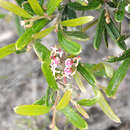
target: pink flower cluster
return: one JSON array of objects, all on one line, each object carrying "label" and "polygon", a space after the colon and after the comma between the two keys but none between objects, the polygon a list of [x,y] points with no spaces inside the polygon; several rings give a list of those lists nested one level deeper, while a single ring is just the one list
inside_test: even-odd
[{"label": "pink flower cluster", "polygon": [[52,47],[51,48],[51,62],[50,66],[54,76],[55,76],[56,80],[59,79],[63,79],[65,84],[67,82],[67,78],[70,79],[71,79],[71,77],[75,74],[80,58],[80,56],[75,57],[71,58],[67,58],[67,56],[65,52],[59,48],[58,49],[56,46]]}]

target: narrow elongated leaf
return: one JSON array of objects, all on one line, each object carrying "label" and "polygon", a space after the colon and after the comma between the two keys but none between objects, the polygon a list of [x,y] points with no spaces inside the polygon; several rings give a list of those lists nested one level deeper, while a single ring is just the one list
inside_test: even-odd
[{"label": "narrow elongated leaf", "polygon": [[35,23],[32,27],[27,30],[26,31],[21,37],[17,40],[16,45],[17,50],[21,50],[22,49],[29,44],[29,43],[32,39],[32,35],[40,31],[49,21],[46,19],[42,19],[44,20],[40,20]]},{"label": "narrow elongated leaf", "polygon": [[16,44],[14,43],[7,45],[2,48],[0,48],[0,59],[4,58],[6,56],[10,55],[10,54],[15,52],[16,50],[16,46],[15,48]]},{"label": "narrow elongated leaf", "polygon": [[73,27],[78,26],[91,22],[94,18],[93,16],[83,16],[85,17],[81,17],[74,19],[62,21],[61,24],[63,26],[69,26]]},{"label": "narrow elongated leaf", "polygon": [[102,75],[100,76],[106,76],[110,78],[113,76],[114,71],[112,67],[111,68],[110,64],[102,63],[98,63],[100,64],[92,64],[90,67],[90,64],[85,64],[86,67],[89,67],[89,70],[96,75],[98,75],[99,72],[99,76],[101,72]]},{"label": "narrow elongated leaf", "polygon": [[104,41],[107,48],[108,48],[108,40],[107,31],[105,27],[103,32],[104,40]]},{"label": "narrow elongated leaf", "polygon": [[41,68],[43,73],[45,77],[47,82],[48,82],[48,85],[55,90],[58,88],[57,85],[56,81],[54,77],[50,67],[48,63],[44,62],[43,64],[42,62]]},{"label": "narrow elongated leaf", "polygon": [[116,26],[112,20],[112,18],[109,24],[105,24],[105,27],[107,31],[110,36],[121,49],[126,50],[127,48],[127,47],[124,41],[117,41],[117,40],[120,36],[119,30],[118,30]]},{"label": "narrow elongated leaf", "polygon": [[92,106],[96,104],[99,99],[100,101],[101,93],[98,91],[95,96],[95,97],[87,99],[82,99],[77,102],[79,105],[86,106]]},{"label": "narrow elongated leaf", "polygon": [[74,76],[73,76],[79,88],[82,92],[83,93],[87,92],[86,91],[86,90],[81,80],[80,76],[78,72],[76,72]]},{"label": "narrow elongated leaf", "polygon": [[80,62],[77,68],[77,69],[80,73],[88,82],[88,83],[94,87],[96,87],[96,80],[94,76],[87,68],[82,65],[81,64]]},{"label": "narrow elongated leaf", "polygon": [[33,38],[36,39],[40,39],[46,36],[50,33],[55,29],[55,26],[52,26],[44,30],[33,35]]},{"label": "narrow elongated leaf", "polygon": [[39,58],[40,60],[44,62],[45,60],[48,61],[49,61],[50,53],[50,51],[43,45],[38,41],[36,41],[34,45],[33,43],[33,47],[35,51],[35,52]]},{"label": "narrow elongated leaf", "polygon": [[76,10],[81,11],[92,10],[99,9],[97,8],[101,7],[101,1],[99,0],[90,0],[86,6],[84,6],[77,2],[71,2],[67,5],[70,5],[68,6]]},{"label": "narrow elongated leaf", "polygon": [[60,4],[62,1],[63,0],[48,0],[47,7],[47,11],[48,15],[51,15],[56,9]]},{"label": "narrow elongated leaf", "polygon": [[116,70],[113,76],[109,82],[108,86],[106,90],[106,94],[109,96],[114,96],[116,93],[119,86],[121,82],[124,78],[127,72],[130,65],[130,58],[129,58],[125,60],[124,61],[117,70],[117,72]]},{"label": "narrow elongated leaf", "polygon": [[118,22],[120,22],[124,19],[125,11],[126,0],[120,0],[118,4],[116,13],[115,14],[115,20]]},{"label": "narrow elongated leaf", "polygon": [[58,33],[58,41],[61,46],[64,50],[70,54],[74,55],[78,55],[81,51],[81,47],[80,44],[79,44],[76,42],[70,40],[65,37],[61,30],[59,30]]},{"label": "narrow elongated leaf", "polygon": [[12,12],[17,15],[25,18],[31,18],[32,16],[25,11],[25,10],[14,4],[10,2],[8,2],[4,0],[0,0],[0,7],[5,9],[11,12]]},{"label": "narrow elongated leaf", "polygon": [[17,106],[14,110],[17,114],[27,116],[36,116],[45,114],[49,112],[50,111],[50,107],[45,106],[41,105],[20,105],[22,106]]},{"label": "narrow elongated leaf", "polygon": [[37,100],[32,104],[35,105],[41,105],[45,104],[45,96],[43,96],[38,100]]},{"label": "narrow elongated leaf", "polygon": [[33,10],[37,15],[41,15],[42,16],[44,12],[43,11],[43,10],[38,2],[38,0],[28,0],[29,3]]},{"label": "narrow elongated leaf", "polygon": [[116,62],[124,60],[128,58],[130,58],[130,47],[129,49],[125,51],[122,55],[118,57],[110,56],[107,60],[107,62],[112,62],[110,63],[115,62]]},{"label": "narrow elongated leaf", "polygon": [[[113,111],[110,106],[107,102],[102,94],[100,94],[101,96],[100,95],[100,100],[98,100],[98,103],[103,112],[112,120],[118,123],[120,123],[120,119],[118,117]],[[101,92],[100,91],[100,93],[101,93]]]},{"label": "narrow elongated leaf", "polygon": [[94,40],[94,47],[95,49],[99,49],[101,42],[102,38],[102,34],[104,29],[105,15],[104,17],[105,12],[104,9],[103,9],[99,18],[98,21],[96,29],[96,34]]},{"label": "narrow elongated leaf", "polygon": [[66,34],[68,38],[75,39],[76,40],[85,41],[89,40],[89,38],[87,34],[83,32],[77,31],[65,31]]},{"label": "narrow elongated leaf", "polygon": [[76,128],[83,129],[87,129],[88,127],[88,126],[85,120],[77,113],[70,107],[64,107],[66,108],[62,109],[62,111],[66,117]]},{"label": "narrow elongated leaf", "polygon": [[63,109],[68,105],[70,100],[71,100],[72,92],[69,90],[67,90],[64,94],[64,95],[56,107],[57,110],[59,110]]},{"label": "narrow elongated leaf", "polygon": [[80,105],[76,103],[75,105],[76,109],[81,115],[87,119],[89,118],[89,116],[87,112],[86,113],[85,109],[83,109]]}]

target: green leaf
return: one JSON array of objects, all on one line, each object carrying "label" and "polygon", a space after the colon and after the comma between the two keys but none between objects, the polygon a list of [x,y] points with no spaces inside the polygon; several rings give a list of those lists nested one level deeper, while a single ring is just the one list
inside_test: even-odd
[{"label": "green leaf", "polygon": [[22,4],[22,5],[25,11],[27,11],[29,14],[34,15],[35,15],[35,14],[31,7],[29,3],[26,3]]},{"label": "green leaf", "polygon": [[109,96],[114,96],[116,93],[119,86],[121,82],[124,78],[127,72],[130,65],[130,58],[129,58],[125,60],[124,61],[117,70],[117,72],[116,70],[113,76],[109,82],[108,86],[106,90],[106,94]]},{"label": "green leaf", "polygon": [[74,76],[73,76],[79,88],[82,92],[83,93],[87,92],[86,91],[86,90],[81,80],[81,78],[78,72],[76,72]]},{"label": "green leaf", "polygon": [[70,54],[74,55],[78,55],[81,51],[81,47],[80,44],[79,44],[76,42],[70,40],[65,37],[61,30],[59,30],[58,33],[58,41],[61,46],[64,50]]},{"label": "green leaf", "polygon": [[37,100],[32,104],[35,105],[41,105],[45,104],[45,96],[43,96],[38,100]]},{"label": "green leaf", "polygon": [[85,17],[81,17],[73,19],[62,21],[61,20],[61,25],[64,26],[69,26],[73,27],[78,26],[91,22],[94,18],[93,16],[83,16]]},{"label": "green leaf", "polygon": [[6,56],[10,55],[10,54],[15,52],[16,50],[16,46],[15,48],[16,44],[14,43],[7,45],[2,48],[0,48],[0,59],[4,58]]},{"label": "green leaf", "polygon": [[101,74],[99,73],[103,74],[100,76],[106,76],[110,78],[113,76],[114,71],[112,67],[111,68],[110,64],[103,63],[95,64],[91,64],[91,67],[90,64],[86,63],[85,66],[86,67],[88,67],[90,71],[96,75],[98,75],[98,73]]},{"label": "green leaf", "polygon": [[108,48],[108,37],[106,28],[104,28],[103,34],[104,38],[104,41],[107,48]]},{"label": "green leaf", "polygon": [[120,120],[117,116],[113,111],[110,106],[105,99],[101,92],[100,91],[101,95],[100,93],[100,100],[99,98],[98,103],[103,112],[112,120],[118,123],[120,123]]},{"label": "green leaf", "polygon": [[48,63],[44,62],[43,64],[42,62],[41,68],[44,75],[47,81],[49,86],[55,90],[58,88],[57,85],[56,81],[54,77],[50,67]]},{"label": "green leaf", "polygon": [[82,99],[77,102],[79,105],[86,106],[91,106],[95,105],[100,98],[101,97],[101,93],[98,91],[95,96],[95,97],[87,99]]},{"label": "green leaf", "polygon": [[28,0],[29,3],[33,10],[37,15],[41,15],[41,17],[44,13],[43,10],[37,0]]},{"label": "green leaf", "polygon": [[110,62],[113,63],[111,62],[116,62],[124,60],[128,58],[130,58],[130,47],[128,50],[124,51],[122,55],[118,57],[111,56],[105,61]]},{"label": "green leaf", "polygon": [[0,14],[0,19],[5,17],[7,15],[3,14]]},{"label": "green leaf", "polygon": [[114,16],[116,21],[119,22],[120,22],[124,19],[125,11],[126,0],[120,0],[117,7],[117,11],[116,11]]},{"label": "green leaf", "polygon": [[62,1],[63,0],[48,0],[47,7],[47,11],[48,15],[51,15],[56,9],[60,4]]},{"label": "green leaf", "polygon": [[65,31],[65,33],[69,39],[70,38],[76,40],[84,41],[89,40],[89,38],[87,34],[83,32],[79,31]]},{"label": "green leaf", "polygon": [[76,110],[84,117],[87,119],[89,118],[89,115],[88,114],[79,104],[75,103]]},{"label": "green leaf", "polygon": [[34,34],[40,31],[49,21],[46,19],[42,19],[44,20],[40,20],[35,23],[32,27],[27,30],[26,31],[21,37],[17,40],[16,45],[17,50],[20,50],[27,46],[31,41],[33,39],[32,36]]},{"label": "green leaf", "polygon": [[66,107],[63,109],[62,110],[62,111],[66,117],[76,128],[83,129],[87,129],[88,127],[88,125],[84,119],[70,107],[68,107],[70,106]]},{"label": "green leaf", "polygon": [[20,23],[20,19],[17,15],[15,18],[17,31],[19,36],[21,36],[24,32],[24,28],[23,28]]},{"label": "green leaf", "polygon": [[38,41],[36,41],[33,45],[33,47],[35,51],[35,52],[41,61],[43,61],[43,62],[48,60],[49,62],[50,52],[44,45],[43,45]]},{"label": "green leaf", "polygon": [[78,72],[80,72],[80,73],[88,82],[88,83],[94,87],[96,87],[96,80],[94,76],[87,68],[88,67],[84,67],[83,64],[82,66],[80,62],[77,68]]},{"label": "green leaf", "polygon": [[49,112],[50,111],[50,107],[45,106],[41,105],[22,105],[15,107],[14,110],[17,114],[25,116],[36,116],[45,114]]},{"label": "green leaf", "polygon": [[25,18],[31,18],[32,16],[25,11],[25,10],[14,4],[10,2],[8,2],[4,0],[0,0],[0,7],[1,7],[11,12],[12,12],[17,15]]},{"label": "green leaf", "polygon": [[102,38],[102,34],[104,29],[105,15],[105,11],[104,8],[101,12],[101,14],[98,20],[97,26],[96,29],[96,34],[94,40],[94,47],[95,49],[99,49],[101,42]]},{"label": "green leaf", "polygon": [[43,31],[37,33],[33,35],[33,38],[36,39],[41,39],[46,36],[50,33],[55,29],[55,26],[52,26],[48,28],[43,30]]},{"label": "green leaf", "polygon": [[64,94],[60,101],[56,107],[57,110],[60,110],[65,108],[69,103],[71,99],[72,93],[70,90],[67,90]]},{"label": "green leaf", "polygon": [[124,41],[117,41],[117,40],[120,36],[120,35],[119,31],[116,26],[112,20],[113,19],[110,19],[110,23],[109,24],[105,24],[105,29],[106,27],[107,32],[110,36],[121,49],[126,50],[127,48],[127,47]]},{"label": "green leaf", "polygon": [[89,2],[88,0],[88,5],[84,6],[80,4],[77,2],[71,2],[67,5],[70,5],[68,6],[76,10],[80,11],[93,10],[97,9],[101,7],[101,1],[99,0],[90,0]]}]

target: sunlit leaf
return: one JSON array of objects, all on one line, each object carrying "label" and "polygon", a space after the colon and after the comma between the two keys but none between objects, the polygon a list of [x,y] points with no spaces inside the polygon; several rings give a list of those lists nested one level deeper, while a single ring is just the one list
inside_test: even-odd
[{"label": "sunlit leaf", "polygon": [[37,33],[33,35],[33,38],[36,39],[40,39],[46,36],[50,33],[55,29],[55,26],[52,26],[48,28],[43,30],[43,31]]},{"label": "sunlit leaf", "polygon": [[62,1],[63,0],[48,0],[47,5],[47,11],[48,15],[51,15],[56,9]]},{"label": "sunlit leaf", "polygon": [[66,20],[61,22],[61,25],[64,26],[69,26],[73,27],[78,26],[91,22],[94,18],[93,16],[83,16],[85,17],[81,17],[74,19]]},{"label": "sunlit leaf", "polygon": [[32,8],[35,13],[42,16],[44,12],[43,11],[43,10],[38,2],[38,0],[28,0],[28,1]]},{"label": "sunlit leaf", "polygon": [[11,12],[12,12],[17,15],[25,18],[31,18],[32,16],[25,11],[25,10],[14,4],[10,2],[8,2],[4,0],[0,0],[0,7],[5,9]]},{"label": "sunlit leaf", "polygon": [[[107,102],[102,94],[100,94],[100,100],[98,100],[98,103],[103,112],[112,120],[118,123],[120,123],[120,120],[117,116],[113,111],[110,106]],[[100,91],[100,93],[101,93],[101,92]]]},{"label": "sunlit leaf", "polygon": [[49,21],[46,19],[42,19],[44,20],[40,20],[35,23],[32,27],[25,31],[25,32],[16,42],[16,48],[17,50],[21,50],[22,49],[30,43],[33,38],[32,39],[32,35],[40,31]]},{"label": "sunlit leaf", "polygon": [[27,116],[36,116],[45,114],[49,112],[50,111],[50,107],[45,106],[41,105],[22,105],[15,107],[14,110],[17,114]]},{"label": "sunlit leaf", "polygon": [[76,109],[81,115],[87,119],[89,118],[89,116],[87,112],[86,113],[85,109],[83,109],[80,105],[76,103],[75,105]]},{"label": "sunlit leaf", "polygon": [[69,90],[67,90],[64,94],[64,95],[61,99],[57,106],[56,107],[57,110],[60,110],[65,108],[69,103],[69,102],[71,99],[72,92]]},{"label": "sunlit leaf", "polygon": [[7,45],[2,48],[0,48],[0,59],[4,58],[6,56],[10,55],[10,54],[15,52],[16,50],[16,44],[14,43]]}]

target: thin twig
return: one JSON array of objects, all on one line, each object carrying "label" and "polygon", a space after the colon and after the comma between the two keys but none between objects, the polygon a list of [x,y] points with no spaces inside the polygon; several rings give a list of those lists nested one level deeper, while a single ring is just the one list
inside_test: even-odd
[{"label": "thin twig", "polygon": [[59,91],[57,91],[57,95],[53,108],[52,106],[53,112],[53,116],[51,128],[53,130],[55,130],[55,124],[56,112],[56,106],[60,97],[59,95]]}]

